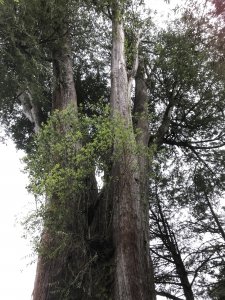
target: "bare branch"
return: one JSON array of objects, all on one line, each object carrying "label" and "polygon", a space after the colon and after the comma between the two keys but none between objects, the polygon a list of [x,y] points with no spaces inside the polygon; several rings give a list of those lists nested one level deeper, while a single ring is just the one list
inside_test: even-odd
[{"label": "bare branch", "polygon": [[170,298],[168,299],[177,300],[184,300],[180,298],[170,294],[168,292],[160,291],[156,291],[156,294],[163,297],[167,297],[167,299]]}]

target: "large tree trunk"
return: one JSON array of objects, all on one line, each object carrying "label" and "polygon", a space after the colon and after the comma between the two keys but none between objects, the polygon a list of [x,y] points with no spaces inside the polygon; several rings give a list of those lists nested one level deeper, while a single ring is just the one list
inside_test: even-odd
[{"label": "large tree trunk", "polygon": [[58,109],[60,110],[68,107],[68,105],[73,105],[75,109],[75,113],[77,113],[77,99],[74,80],[73,76],[72,59],[71,54],[72,56],[69,38],[66,34],[57,44],[52,51],[53,63],[54,85],[53,106],[52,104],[53,110]]},{"label": "large tree trunk", "polygon": [[[115,9],[113,15],[112,78],[111,97],[112,119],[118,119],[126,133],[129,133],[129,142],[121,140],[121,135],[115,137],[113,160],[109,182],[98,196],[94,174],[87,179],[86,194],[76,195],[80,200],[74,199],[68,202],[70,211],[83,211],[70,220],[66,220],[68,229],[75,238],[74,243],[80,247],[67,247],[63,253],[50,257],[40,254],[38,262],[33,298],[35,300],[77,300],[87,299],[142,300],[155,300],[152,266],[150,262],[149,249],[148,222],[147,177],[148,162],[146,154],[138,155],[135,148],[137,143],[147,148],[148,138],[148,130],[147,119],[142,119],[142,113],[146,115],[146,94],[141,93],[141,80],[137,88],[136,109],[140,114],[136,125],[142,133],[135,140],[131,112],[130,84],[128,80],[124,50],[124,37],[123,24],[119,16],[119,11]],[[52,51],[53,55],[54,87],[53,109],[62,110],[72,103],[76,115],[77,111],[76,93],[74,84],[70,48],[66,35]],[[55,249],[60,241],[48,228],[44,228],[42,239],[43,248]],[[57,203],[60,207],[60,200],[56,198],[48,201]],[[82,203],[82,208],[77,208],[77,202]],[[93,216],[90,215],[93,207]]]},{"label": "large tree trunk", "polygon": [[140,160],[134,149],[136,141],[132,126],[131,109],[131,102],[128,85],[128,81],[124,50],[124,35],[123,24],[120,17],[120,12],[114,7],[112,26],[113,34],[112,57],[112,75],[111,98],[112,118],[119,118],[119,122],[124,125],[125,135],[129,134],[129,141],[125,139],[124,141],[118,140],[120,137],[115,136],[114,151],[114,161],[112,169],[113,227],[113,234],[115,250],[115,273],[114,300],[122,300],[126,299],[131,300],[144,300],[155,299],[154,293],[151,289],[152,285],[149,279],[150,270],[148,245],[149,243],[148,234],[146,233],[148,221],[148,207],[142,193],[143,188],[141,182],[146,171],[139,165]]},{"label": "large tree trunk", "polygon": [[[109,299],[112,293],[111,290],[112,276],[111,267],[112,247],[111,243],[112,237],[112,233],[108,231],[109,226],[108,213],[112,210],[107,200],[107,194],[103,192],[98,195],[97,185],[94,172],[86,177],[83,183],[84,187],[74,195],[67,199],[61,199],[55,196],[50,199],[48,205],[54,204],[58,210],[62,209],[70,212],[64,217],[63,224],[63,229],[49,228],[45,226],[42,235],[41,247],[47,252],[39,255],[33,294],[33,300],[68,300]],[[78,119],[77,110],[77,103],[76,92],[73,77],[73,73],[69,41],[67,35],[52,49],[53,57],[54,91],[52,104],[53,110],[62,110],[70,106],[74,109],[74,113]],[[51,255],[61,246],[62,242],[56,231],[60,231],[72,237],[69,243],[57,255]],[[57,130],[61,130],[64,132],[69,129],[66,124],[61,124]],[[74,146],[79,150],[82,145],[78,143]],[[56,227],[61,226],[57,219],[55,221]]]},{"label": "large tree trunk", "polygon": [[[64,221],[61,231],[70,236],[75,236],[79,238],[76,243],[72,243],[65,247],[64,251],[56,254],[52,255],[60,245],[61,241],[56,228],[45,226],[42,234],[41,247],[45,252],[39,254],[33,296],[33,300],[84,299],[88,299],[86,294],[78,287],[83,278],[83,267],[87,259],[87,255],[85,251],[84,240],[87,233],[87,221],[84,214],[76,214],[77,211],[81,211],[85,209],[85,201],[90,198],[83,192],[81,195],[77,194],[70,199],[59,199],[56,195],[48,200],[47,206],[55,205],[60,209],[71,212]],[[52,49],[53,57],[54,91],[52,108],[61,110],[67,108],[70,104],[74,109],[74,113],[77,114],[77,101],[75,87],[73,77],[73,73],[71,55],[68,37],[65,35],[57,45]],[[89,180],[88,184],[93,198],[97,193],[94,181]],[[56,129],[65,131],[68,124],[63,124],[63,128]],[[57,223],[55,219],[56,226],[62,226]]]},{"label": "large tree trunk", "polygon": [[133,114],[133,121],[135,128],[137,132],[136,139],[138,145],[141,150],[140,151],[138,159],[139,168],[140,184],[140,190],[142,202],[142,221],[143,231],[145,235],[145,250],[147,262],[146,267],[146,276],[148,276],[147,280],[150,286],[150,294],[153,300],[156,298],[154,280],[154,274],[152,261],[149,252],[149,241],[150,237],[149,224],[149,188],[148,190],[149,182],[149,178],[151,159],[148,154],[149,140],[149,120],[148,97],[147,86],[144,78],[145,74],[144,65],[143,59],[139,58],[140,62],[139,63],[135,80],[135,94]]}]

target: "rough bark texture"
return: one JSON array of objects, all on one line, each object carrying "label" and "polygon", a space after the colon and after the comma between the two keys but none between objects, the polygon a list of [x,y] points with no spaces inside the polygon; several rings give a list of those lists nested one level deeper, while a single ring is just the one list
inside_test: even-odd
[{"label": "rough bark texture", "polygon": [[[111,289],[112,281],[111,261],[112,253],[112,233],[108,231],[110,220],[111,218],[109,214],[112,210],[110,203],[107,199],[107,193],[103,192],[98,196],[97,185],[94,172],[84,180],[84,189],[69,199],[60,199],[55,195],[49,201],[48,205],[54,204],[58,210],[62,209],[68,211],[68,215],[64,216],[63,224],[63,228],[57,229],[45,227],[42,235],[41,246],[47,254],[39,254],[33,296],[33,300],[67,300],[110,299],[112,293]],[[70,49],[69,42],[66,35],[57,45],[53,50],[53,66],[54,82],[53,109],[63,110],[69,105],[73,105],[75,116],[77,113],[77,100],[74,82]],[[69,244],[61,251],[58,254],[50,255],[63,244],[57,231],[62,232],[72,237]],[[67,124],[60,124],[63,126],[59,130],[67,131]],[[78,148],[82,145],[78,144],[74,146]],[[62,226],[56,222],[55,226]]]},{"label": "rough bark texture", "polygon": [[[119,117],[124,125],[124,129],[129,131],[131,143],[121,145],[121,141],[115,142],[114,147],[115,160],[111,169],[110,180],[98,195],[94,175],[87,179],[87,193],[75,196],[69,203],[71,212],[82,211],[69,220],[65,220],[68,230],[74,237],[74,243],[66,248],[64,252],[52,257],[39,255],[35,285],[33,295],[33,300],[85,300],[89,299],[140,300],[155,300],[153,276],[149,253],[148,218],[147,189],[147,168],[149,163],[146,156],[137,155],[132,147],[137,143],[147,147],[148,141],[148,130],[146,110],[146,88],[141,77],[137,82],[136,111],[141,114],[137,119],[136,127],[140,129],[140,134],[135,141],[131,112],[130,84],[128,80],[124,50],[124,36],[123,25],[115,9],[113,21],[112,74],[111,100],[112,118]],[[54,93],[53,108],[62,110],[72,103],[77,113],[77,105],[76,92],[73,80],[73,73],[68,40],[65,36],[53,50]],[[42,236],[42,246],[54,250],[59,242],[52,233],[46,227]],[[49,200],[60,206],[60,202],[57,198]],[[120,157],[116,156],[118,152],[122,153]],[[81,203],[79,209],[76,203]]]},{"label": "rough bark texture", "polygon": [[134,125],[138,133],[136,137],[137,144],[143,149],[140,154],[138,158],[140,182],[140,190],[142,202],[142,225],[145,236],[145,253],[147,259],[146,270],[147,281],[149,282],[150,294],[153,300],[156,298],[155,292],[154,277],[153,266],[149,252],[149,209],[148,211],[149,203],[148,190],[149,178],[149,174],[150,166],[151,162],[147,151],[149,139],[149,122],[148,101],[147,86],[144,78],[145,74],[144,69],[144,62],[140,59],[139,65],[136,76],[135,81],[135,92],[134,109],[133,113],[134,117]]},{"label": "rough bark texture", "polygon": [[58,45],[54,48],[52,52],[53,60],[54,83],[54,88],[53,105],[53,109],[62,109],[66,108],[69,104],[73,104],[77,113],[77,99],[74,81],[72,64],[71,51],[68,36],[64,36]]},{"label": "rough bark texture", "polygon": [[[131,144],[123,145],[121,157],[114,161],[112,172],[112,181],[113,188],[112,192],[113,198],[113,233],[115,249],[115,274],[114,299],[118,300],[127,299],[132,300],[141,299],[139,300],[156,299],[151,290],[151,286],[148,274],[150,274],[148,246],[149,241],[146,232],[146,227],[142,218],[145,216],[143,204],[140,169],[138,158],[134,153]],[[132,122],[131,115],[131,103],[130,96],[128,92],[128,83],[127,74],[124,51],[124,34],[122,20],[121,22],[117,12],[115,12],[113,19],[112,73],[111,100],[111,105],[114,117],[117,113],[124,123],[127,130],[130,130],[130,141],[135,139],[133,131],[131,127]],[[114,148],[114,153],[121,152],[121,145],[118,145],[115,141]]]},{"label": "rough bark texture", "polygon": [[[74,299],[88,299],[82,297],[82,291],[78,287],[83,274],[79,274],[79,271],[82,271],[83,266],[86,261],[86,254],[83,250],[82,243],[87,230],[87,222],[84,215],[77,219],[75,213],[78,209],[78,203],[81,203],[79,209],[84,209],[84,203],[89,196],[84,195],[75,195],[73,199],[63,199],[68,204],[62,208],[72,212],[68,217],[71,219],[65,220],[63,230],[68,234],[80,237],[76,245],[68,245],[63,252],[52,256],[52,252],[60,245],[59,236],[55,235],[54,228],[44,228],[42,235],[41,245],[48,254],[39,254],[36,276],[33,294],[33,300]],[[77,113],[76,94],[73,78],[73,73],[72,66],[69,43],[66,35],[63,40],[53,50],[53,67],[55,84],[54,88],[53,109],[64,109],[71,103]],[[60,208],[61,200],[54,197],[49,200],[49,205],[54,204]],[[94,196],[93,186],[89,186],[91,191]]]},{"label": "rough bark texture", "polygon": [[[91,268],[95,264],[97,256],[89,252],[93,249],[93,245],[88,245],[87,236],[88,238],[88,222],[86,213],[84,211],[89,202],[94,202],[97,194],[96,182],[95,181],[87,183],[87,189],[89,189],[86,194],[77,195],[72,199],[67,199],[68,201],[63,208],[71,211],[64,221],[63,229],[54,231],[54,228],[45,227],[42,235],[41,246],[47,253],[39,253],[33,296],[33,300],[78,300],[95,299],[92,295]],[[63,245],[63,235],[61,240],[60,235],[57,233],[61,231],[71,237],[67,244]],[[61,203],[56,198],[52,198],[50,201],[56,205],[60,208]],[[63,246],[63,251],[61,250],[57,253],[53,253],[61,246]]]}]

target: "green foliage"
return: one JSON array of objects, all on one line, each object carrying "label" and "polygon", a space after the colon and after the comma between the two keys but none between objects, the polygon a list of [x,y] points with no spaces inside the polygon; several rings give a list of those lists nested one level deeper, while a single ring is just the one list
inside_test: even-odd
[{"label": "green foliage", "polygon": [[[30,151],[32,147],[32,137],[34,133],[33,126],[30,121],[25,119],[19,96],[21,92],[29,90],[33,101],[38,106],[40,123],[45,123],[51,110],[51,102],[53,97],[52,58],[52,49],[56,47],[60,44],[65,31],[66,25],[70,27],[71,37],[76,36],[76,39],[71,38],[73,50],[74,68],[74,76],[76,83],[76,89],[78,97],[78,104],[82,103],[85,113],[92,113],[89,104],[104,100],[105,103],[109,98],[107,73],[104,69],[109,63],[109,36],[107,32],[109,26],[99,22],[99,17],[92,11],[87,11],[79,1],[67,1],[67,5],[62,1],[39,1],[35,0],[29,1],[25,0],[21,0],[17,3],[11,0],[5,0],[1,6],[0,17],[0,40],[1,44],[0,51],[0,117],[1,123],[5,126],[7,133],[16,142],[17,147],[26,151]],[[79,14],[76,13],[79,6]],[[100,55],[98,51],[102,51]]]},{"label": "green foliage", "polygon": [[[63,111],[55,111],[47,123],[38,134],[35,143],[35,148],[26,158],[27,167],[30,171],[30,175],[31,183],[30,188],[34,194],[39,195],[45,194],[49,197],[56,195],[61,198],[68,196],[68,193],[73,194],[82,189],[82,182],[88,175],[94,171],[100,155],[103,156],[107,152],[112,141],[112,135],[109,122],[103,122],[103,118],[90,118],[86,116],[82,116],[78,119],[75,115],[73,109],[67,109]],[[102,165],[100,163],[98,167]]]},{"label": "green foliage", "polygon": [[[135,155],[148,149],[141,149],[140,145],[136,145],[134,134],[131,127],[126,125],[119,115],[115,116],[113,120],[109,117],[109,110],[106,106],[103,110],[101,115],[95,115],[91,117],[84,115],[76,116],[71,108],[60,111],[55,111],[37,135],[34,144],[34,149],[25,159],[30,176],[30,190],[36,195],[45,195],[49,197],[56,195],[61,198],[65,197],[66,193],[74,194],[82,188],[82,181],[97,168],[100,171],[105,172],[107,167],[114,159],[118,159],[122,157],[125,151],[132,150]],[[112,154],[113,145],[116,145],[116,150]]]},{"label": "green foliage", "polygon": [[49,60],[49,53],[44,45],[40,42],[41,37],[37,20],[39,5],[35,6],[37,1],[17,1],[5,0],[1,6],[0,17],[0,39],[1,43],[0,52],[0,104],[0,113],[1,123],[7,127],[7,132],[14,140],[19,148],[27,150],[30,143],[33,132],[33,125],[26,120],[22,110],[20,99],[20,94],[28,90],[31,95],[34,102],[39,108],[41,121],[45,121],[47,117],[47,113],[50,109],[51,89],[50,84],[51,68]]},{"label": "green foliage", "polygon": [[[85,208],[88,205],[87,200],[83,201],[82,197],[88,193],[91,187],[87,184],[88,178],[97,172],[103,172],[105,177],[109,176],[112,163],[116,161],[122,162],[127,166],[133,165],[137,167],[133,160],[134,155],[152,155],[148,149],[136,144],[135,137],[131,127],[126,125],[119,115],[115,116],[113,120],[110,116],[109,108],[107,106],[101,110],[101,114],[93,115],[92,117],[82,114],[77,117],[74,113],[74,110],[70,107],[62,111],[55,111],[37,135],[35,140],[33,150],[25,157],[26,170],[29,174],[30,184],[28,188],[35,195],[38,205],[38,209],[32,219],[31,215],[25,226],[32,231],[38,223],[43,222],[48,230],[53,231],[55,236],[59,234],[60,240],[64,237],[63,245],[69,244],[66,240],[71,238],[70,229],[68,232],[68,223],[72,222],[75,215],[84,217],[77,217],[83,225],[77,224],[85,230],[86,223]],[[57,247],[56,253],[61,250],[61,241]],[[128,157],[128,161],[124,161],[124,157]]]}]

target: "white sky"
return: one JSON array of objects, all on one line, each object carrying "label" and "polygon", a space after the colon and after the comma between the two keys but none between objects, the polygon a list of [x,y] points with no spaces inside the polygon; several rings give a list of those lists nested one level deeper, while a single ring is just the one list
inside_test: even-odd
[{"label": "white sky", "polygon": [[6,300],[30,300],[34,281],[34,273],[35,265],[26,266],[31,262],[33,258],[29,256],[32,252],[27,240],[21,238],[23,233],[21,225],[15,220],[25,215],[25,207],[31,198],[31,195],[28,195],[25,188],[27,181],[26,176],[20,171],[22,168],[20,160],[22,156],[22,152],[17,152],[12,142],[7,142],[7,146],[0,143],[0,195],[1,199],[0,220],[0,234],[1,238],[0,255],[0,291],[1,299]]},{"label": "white sky", "polygon": [[[35,264],[29,265],[33,260],[31,247],[28,241],[22,238],[23,233],[23,229],[16,220],[26,215],[28,203],[32,200],[32,196],[28,194],[26,190],[27,180],[27,176],[20,171],[23,169],[20,159],[23,155],[22,151],[17,152],[12,142],[8,141],[6,145],[0,143],[0,195],[1,199],[0,220],[0,234],[1,238],[0,255],[0,294],[2,300],[30,300],[32,292],[35,274]],[[169,6],[162,0],[148,0],[149,6],[153,9],[159,9],[165,14]],[[171,6],[180,1],[176,0],[171,0]],[[164,298],[158,297],[159,300]]]}]

